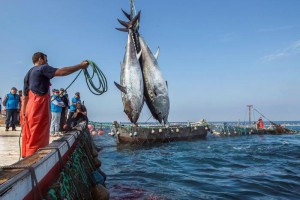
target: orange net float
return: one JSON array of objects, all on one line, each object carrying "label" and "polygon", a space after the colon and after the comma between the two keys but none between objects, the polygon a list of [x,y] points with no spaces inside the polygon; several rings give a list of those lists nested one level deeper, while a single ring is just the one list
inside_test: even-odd
[{"label": "orange net float", "polygon": [[97,135],[97,131],[94,130],[91,132],[92,136],[96,136]]},{"label": "orange net float", "polygon": [[104,135],[104,130],[102,129],[98,131],[98,135]]},{"label": "orange net float", "polygon": [[88,124],[88,128],[91,132],[94,128],[95,127],[91,124]]}]

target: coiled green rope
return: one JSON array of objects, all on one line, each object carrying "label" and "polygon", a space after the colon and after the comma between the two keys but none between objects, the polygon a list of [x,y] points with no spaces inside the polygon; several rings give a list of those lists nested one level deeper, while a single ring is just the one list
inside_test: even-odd
[{"label": "coiled green rope", "polygon": [[[65,90],[67,90],[75,81],[81,73],[83,70],[86,81],[88,87],[92,94],[93,93],[95,95],[101,95],[107,91],[108,89],[107,80],[104,74],[100,69],[95,62],[88,60],[86,61],[89,63],[89,67],[87,67],[92,69],[92,74],[89,73],[88,69],[84,69],[80,70],[80,71],[75,78],[69,85]],[[96,87],[92,79],[96,76],[99,82],[99,85],[97,86]]]}]

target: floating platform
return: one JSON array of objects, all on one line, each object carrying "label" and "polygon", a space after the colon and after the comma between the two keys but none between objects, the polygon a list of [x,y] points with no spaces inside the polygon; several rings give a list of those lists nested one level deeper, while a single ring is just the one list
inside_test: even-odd
[{"label": "floating platform", "polygon": [[216,125],[212,125],[212,131],[213,135],[224,136],[230,136],[249,135],[274,135],[291,134],[295,134],[299,133],[299,131],[291,130],[279,125],[268,126],[268,128],[258,129],[260,128],[246,126],[230,125],[226,123],[222,124]]},{"label": "floating platform", "polygon": [[117,123],[119,122],[114,122],[115,133],[117,138],[117,143],[120,144],[128,143],[135,144],[144,144],[168,142],[183,140],[204,139],[206,138],[208,133],[210,130],[209,124],[205,122],[201,122],[182,124],[171,124],[167,126],[155,125],[145,124],[143,125],[139,124],[138,126],[132,125],[124,125]]}]

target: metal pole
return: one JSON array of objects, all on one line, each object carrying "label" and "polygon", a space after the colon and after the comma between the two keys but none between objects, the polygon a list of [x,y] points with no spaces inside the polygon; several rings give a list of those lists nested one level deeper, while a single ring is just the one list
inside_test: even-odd
[{"label": "metal pole", "polygon": [[253,108],[253,105],[247,105],[247,106],[249,110],[249,126],[251,126],[251,108]]}]

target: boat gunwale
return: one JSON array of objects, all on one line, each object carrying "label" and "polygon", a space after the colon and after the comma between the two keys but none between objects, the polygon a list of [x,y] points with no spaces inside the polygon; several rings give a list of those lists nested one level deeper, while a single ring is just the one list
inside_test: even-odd
[{"label": "boat gunwale", "polygon": [[[2,184],[0,184],[0,197],[4,197],[6,193],[14,187],[14,185],[21,181],[26,181],[28,178],[31,179],[31,173],[25,167],[30,166],[35,170],[43,170],[38,168],[48,161],[52,156],[56,156],[52,159],[59,160],[51,165],[47,165],[48,172],[36,177],[39,185],[52,169],[53,170],[60,161],[59,159],[59,155],[57,150],[59,150],[63,161],[64,159],[63,157],[67,155],[69,150],[72,150],[72,148],[76,142],[80,135],[80,130],[74,130],[66,135],[65,140],[58,141],[61,139],[55,140],[44,149],[42,148],[35,153],[9,166],[2,166],[2,168],[6,167],[23,166],[24,168],[17,169],[15,171],[19,171]],[[30,183],[30,191],[27,191],[27,194],[21,194],[25,198],[32,193],[33,189]],[[20,164],[33,158],[36,157],[37,161],[26,164]],[[50,149],[45,149],[48,147]],[[23,182],[19,184],[24,184]]]}]

